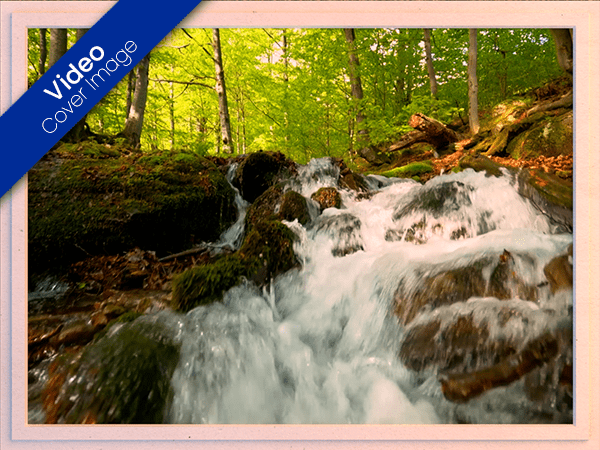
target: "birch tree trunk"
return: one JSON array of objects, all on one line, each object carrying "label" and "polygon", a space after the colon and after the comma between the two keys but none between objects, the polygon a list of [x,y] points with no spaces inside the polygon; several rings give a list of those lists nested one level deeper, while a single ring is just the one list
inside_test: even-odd
[{"label": "birch tree trunk", "polygon": [[477,67],[477,29],[469,29],[469,42],[468,65],[468,87],[469,109],[469,123],[471,134],[477,134],[480,128],[478,116],[478,90]]},{"label": "birch tree trunk", "polygon": [[227,96],[221,49],[219,28],[213,29],[213,40],[212,44],[213,48],[216,74],[216,91],[218,95],[219,109],[219,117],[221,133],[221,139],[223,146],[223,152],[231,154],[233,151],[233,147],[231,135],[230,119],[228,107]]},{"label": "birch tree trunk", "polygon": [[431,50],[431,29],[424,29],[424,44],[425,48],[426,62],[430,84],[430,89],[432,97],[437,98],[437,93],[438,89]]},{"label": "birch tree trunk", "polygon": [[148,78],[150,59],[150,54],[147,54],[140,62],[135,69],[136,71],[136,78],[133,96],[128,114],[125,123],[123,134],[132,148],[136,150],[140,148],[140,141],[143,125],[144,116],[146,105],[148,86]]}]

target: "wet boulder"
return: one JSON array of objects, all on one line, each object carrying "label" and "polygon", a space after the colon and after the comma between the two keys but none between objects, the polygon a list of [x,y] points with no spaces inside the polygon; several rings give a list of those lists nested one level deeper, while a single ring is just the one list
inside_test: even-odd
[{"label": "wet boulder", "polygon": [[284,193],[284,186],[281,182],[275,185],[270,187],[255,200],[248,209],[246,214],[245,225],[247,230],[251,228],[256,224],[261,222],[273,220],[278,220],[278,215],[280,211]]},{"label": "wet boulder", "polygon": [[358,193],[364,193],[369,191],[368,187],[364,176],[351,170],[345,163],[342,158],[333,158],[333,162],[338,166],[340,171],[339,176],[339,187],[343,189],[348,189],[354,191]]},{"label": "wet boulder", "polygon": [[64,355],[55,360],[50,369],[50,378],[43,393],[44,408],[46,413],[46,423],[65,424],[156,424],[165,423],[165,412],[172,394],[170,382],[179,358],[179,344],[173,339],[174,333],[156,316],[151,318],[144,318],[122,325],[87,347],[77,356]]},{"label": "wet boulder", "polygon": [[286,226],[280,222],[276,221],[258,223],[247,235],[238,253],[245,263],[252,267],[251,279],[261,286],[272,278],[297,266],[298,262],[294,253],[293,244],[296,238],[293,232]]},{"label": "wet boulder", "polygon": [[331,187],[324,187],[319,189],[314,193],[312,194],[311,199],[316,201],[319,204],[321,211],[328,208],[341,208],[341,197],[339,192],[335,188]]},{"label": "wet boulder", "polygon": [[184,250],[199,242],[215,240],[236,219],[235,193],[220,171],[212,162],[192,154],[161,153],[146,155],[117,153],[101,157],[89,155],[84,151],[87,144],[81,144],[82,148],[61,147],[45,156],[29,173],[29,252],[30,270],[34,272],[62,268],[90,256],[104,254],[119,254],[136,247],[154,251],[159,255]]},{"label": "wet boulder", "polygon": [[525,169],[520,171],[517,179],[518,183],[518,190],[521,195],[528,199],[544,214],[563,227],[564,231],[569,232],[573,230],[573,184],[571,180],[564,180],[553,174],[539,169]]},{"label": "wet boulder", "polygon": [[253,281],[260,286],[268,283],[270,279],[295,267],[298,263],[293,250],[293,242],[295,237],[292,231],[279,221],[272,220],[257,222],[248,233],[240,249],[234,254],[225,256],[212,263],[187,270],[176,277],[173,282],[173,308],[180,311],[188,311],[198,306],[222,300],[224,292],[239,284],[245,279]]},{"label": "wet boulder", "polygon": [[532,307],[530,302],[519,300],[502,301],[489,298],[481,298],[436,309],[430,314],[412,322],[407,328],[399,353],[400,359],[410,370],[419,371],[430,369],[448,373],[472,372],[485,369],[495,365],[510,356],[523,351],[530,340],[536,336],[529,335],[537,330],[536,326],[549,319],[543,311],[538,311]]},{"label": "wet boulder", "polygon": [[297,220],[304,225],[310,221],[310,216],[306,199],[300,194],[291,190],[285,193],[282,198],[281,204],[277,218],[281,220],[285,220],[290,222]]},{"label": "wet boulder", "polygon": [[310,216],[306,199],[300,194],[291,190],[285,191],[284,185],[280,183],[269,188],[255,200],[248,210],[245,221],[247,231],[260,222],[266,222],[274,220],[282,220],[293,221],[297,219],[301,224],[306,224],[310,220]]},{"label": "wet boulder", "polygon": [[[477,217],[469,217],[469,210],[472,204],[471,197],[476,189],[472,186],[458,181],[442,181],[444,182],[427,184],[417,192],[411,193],[401,200],[393,215],[393,219],[396,225],[386,232],[386,241],[397,241],[401,240],[418,244],[426,243],[432,236],[439,236],[454,240],[471,237],[490,231],[486,211],[481,211]],[[440,220],[443,216],[446,220]]]},{"label": "wet boulder", "polygon": [[474,191],[474,187],[465,184],[459,181],[447,181],[441,183],[433,184],[428,186],[417,195],[414,195],[398,207],[394,213],[393,218],[397,220],[407,215],[415,213],[428,213],[435,217],[439,217],[449,212],[456,211],[462,207],[472,205],[470,195]]},{"label": "wet boulder", "polygon": [[245,200],[252,203],[270,187],[274,185],[282,179],[288,177],[290,173],[295,172],[295,163],[289,160],[282,153],[266,152],[260,152],[252,153],[243,160],[237,169],[233,184],[239,189],[240,193]]},{"label": "wet boulder", "polygon": [[544,273],[549,283],[552,294],[554,294],[560,290],[565,289],[572,289],[573,283],[573,246],[570,244],[567,254],[558,256],[552,259],[544,268]]},{"label": "wet boulder", "polygon": [[510,355],[494,365],[475,372],[446,374],[442,375],[440,379],[443,394],[449,400],[459,403],[464,403],[491,389],[508,385],[528,374],[538,367],[551,360],[558,353],[559,345],[556,338],[548,333],[530,341],[520,353]]},{"label": "wet boulder", "polygon": [[[529,285],[520,277],[516,268],[515,256],[506,250],[496,257],[488,257],[480,259],[464,267],[449,270],[445,270],[433,275],[423,277],[423,281],[418,287],[411,290],[405,288],[403,284],[399,285],[394,295],[395,313],[403,325],[407,325],[412,321],[423,311],[428,311],[443,306],[466,301],[473,297],[494,297],[500,300],[516,298],[533,301],[537,300],[538,295],[536,286]],[[518,255],[522,259],[527,259],[527,255]]]},{"label": "wet boulder", "polygon": [[364,249],[361,233],[362,222],[358,218],[351,214],[347,213],[333,214],[329,215],[325,213],[317,218],[310,229],[313,233],[326,235],[333,240],[332,253],[335,256],[340,257],[348,255]]}]

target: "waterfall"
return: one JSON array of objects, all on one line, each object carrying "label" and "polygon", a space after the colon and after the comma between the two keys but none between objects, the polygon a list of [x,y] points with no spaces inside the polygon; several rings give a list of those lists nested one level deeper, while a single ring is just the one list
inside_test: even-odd
[{"label": "waterfall", "polygon": [[237,211],[237,218],[235,223],[222,233],[219,239],[216,243],[209,244],[209,247],[215,251],[220,251],[224,249],[236,251],[242,243],[244,231],[244,223],[249,203],[243,199],[238,189],[232,184],[239,163],[231,163],[226,174],[226,179],[234,191],[235,193],[235,204]]},{"label": "waterfall", "polygon": [[[416,371],[398,357],[405,349],[401,345],[422,326],[434,322],[441,330],[437,340],[460,319],[482,328],[489,340],[514,343],[510,350],[518,353],[545,330],[557,330],[572,317],[572,291],[551,293],[545,283],[544,267],[555,256],[566,252],[574,237],[561,233],[552,222],[518,194],[510,174],[498,178],[468,170],[435,178],[423,185],[414,181],[368,176],[366,182],[371,194],[365,197],[339,187],[339,169],[327,158],[300,167],[297,176],[289,186],[308,198],[320,187],[335,187],[341,191],[342,207],[326,209],[305,226],[295,222],[285,222],[297,236],[294,249],[302,267],[275,278],[269,287],[261,290],[248,281],[226,292],[223,302],[199,307],[186,314],[177,332],[181,343],[180,358],[171,380],[172,396],[166,419],[172,423],[450,423],[465,421],[476,423],[520,423],[536,420],[546,406],[525,399],[523,380],[491,390],[465,404],[455,404],[445,399],[438,380],[443,363]],[[482,292],[452,304],[428,305],[406,314],[414,319],[403,325],[393,310],[398,298],[418,298],[428,285],[460,271],[477,273]],[[509,294],[504,300],[493,297],[499,258],[511,264],[503,289]],[[467,355],[458,367],[468,371],[485,367],[493,356],[482,350],[480,355]],[[240,235],[241,219],[223,237],[223,242]],[[524,297],[534,291],[536,299]]]}]

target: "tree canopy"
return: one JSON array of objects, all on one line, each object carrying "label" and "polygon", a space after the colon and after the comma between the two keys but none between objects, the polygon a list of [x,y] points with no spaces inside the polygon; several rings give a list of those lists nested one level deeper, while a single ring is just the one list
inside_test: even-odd
[{"label": "tree canopy", "polygon": [[[367,130],[372,146],[386,143],[410,129],[407,123],[412,113],[421,112],[445,123],[460,117],[466,124],[468,104],[467,64],[469,47],[469,29],[433,29],[428,32],[437,91],[434,97],[431,92],[431,73],[426,56],[425,29],[355,29],[352,49],[359,63],[358,68],[364,96],[360,101],[352,93],[349,48],[343,29],[220,29],[220,42],[224,75],[226,83],[233,154],[239,154],[265,150],[278,150],[300,163],[321,156],[351,157],[360,130]],[[213,45],[213,29],[176,29],[151,52],[148,77],[148,89],[141,140],[141,151],[172,150],[211,154],[223,152]],[[546,29],[478,29],[477,69],[479,109],[484,109],[560,75],[552,34]],[[123,132],[132,99],[132,77],[126,77],[86,116],[87,123],[93,133],[116,136]],[[29,29],[29,83],[41,76],[46,49],[45,34],[36,29]],[[67,30],[68,46],[76,41],[75,30]],[[357,106],[364,113],[365,121],[357,121]]]}]

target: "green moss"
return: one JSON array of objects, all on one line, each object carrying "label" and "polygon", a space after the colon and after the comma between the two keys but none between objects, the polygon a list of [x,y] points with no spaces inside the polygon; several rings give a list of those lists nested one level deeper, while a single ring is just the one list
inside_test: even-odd
[{"label": "green moss", "polygon": [[208,265],[187,270],[175,278],[173,284],[173,308],[182,311],[188,311],[198,306],[222,300],[223,294],[231,288],[237,285],[245,278],[249,279],[260,285],[266,282],[273,277],[290,269],[296,265],[296,259],[293,250],[294,233],[280,222],[272,220],[255,224],[247,235],[240,250],[234,254],[226,256]]},{"label": "green moss", "polygon": [[155,424],[164,422],[165,408],[173,394],[170,385],[171,378],[179,359],[179,347],[171,338],[171,331],[159,322],[135,321],[126,324],[113,335],[104,337],[86,348],[80,359],[68,367],[65,382],[58,393],[56,400],[50,406],[50,415],[65,423],[132,424]]},{"label": "green moss", "polygon": [[294,233],[286,226],[280,222],[276,221],[267,221],[256,224],[246,237],[242,246],[238,252],[242,259],[254,268],[252,277],[259,284],[280,273],[287,271],[297,264],[293,248],[293,243],[295,239]]},{"label": "green moss", "polygon": [[458,167],[462,170],[470,168],[476,171],[476,172],[485,171],[488,176],[491,175],[497,177],[502,175],[501,169],[500,171],[501,166],[493,161],[486,157],[481,155],[474,156],[466,155],[460,159]]},{"label": "green moss", "polygon": [[414,162],[404,166],[395,168],[381,173],[379,174],[388,177],[411,178],[412,177],[427,173],[433,172],[433,168],[430,161],[422,161],[420,162]]},{"label": "green moss", "polygon": [[173,307],[177,310],[186,312],[198,306],[207,304],[221,300],[224,292],[240,283],[242,277],[247,276],[252,268],[247,265],[236,255],[229,255],[209,265],[193,268],[182,273],[173,280]]},{"label": "green moss", "polygon": [[112,320],[107,324],[103,330],[97,333],[94,337],[94,342],[95,342],[104,337],[113,326],[117,324],[123,323],[127,323],[132,322],[143,314],[138,312],[133,311],[129,311]]},{"label": "green moss", "polygon": [[254,201],[248,210],[245,221],[246,225],[246,230],[248,231],[257,223],[264,221],[277,220],[277,215],[275,212],[281,203],[283,195],[283,184],[278,184],[269,188]]},{"label": "green moss", "polygon": [[529,176],[527,179],[527,183],[531,186],[545,199],[551,204],[560,206],[565,208],[572,209],[573,207],[573,186],[571,181],[561,179],[553,174],[547,173],[541,170],[529,170]]},{"label": "green moss", "polygon": [[302,195],[294,191],[288,191],[283,196],[280,211],[278,217],[283,220],[290,221],[290,222],[298,219],[299,223],[306,224],[310,219],[310,214],[309,214],[306,200]]},{"label": "green moss", "polygon": [[217,167],[204,158],[188,154],[181,156],[158,154],[139,157],[135,155],[123,155],[117,158],[89,158],[78,152],[68,158],[55,158],[39,162],[29,173],[29,243],[30,259],[33,269],[41,265],[67,265],[90,254],[108,253],[115,254],[137,247],[155,251],[159,254],[181,251],[192,246],[199,241],[214,241],[236,218],[233,190]]},{"label": "green moss", "polygon": [[537,122],[533,122],[531,128],[521,133],[510,142],[507,147],[507,151],[513,158],[517,159],[534,158],[541,155],[546,156],[555,156],[573,153],[573,127],[572,123],[573,119],[572,111],[570,111],[557,117],[549,116],[544,116],[544,113],[537,113]]}]

